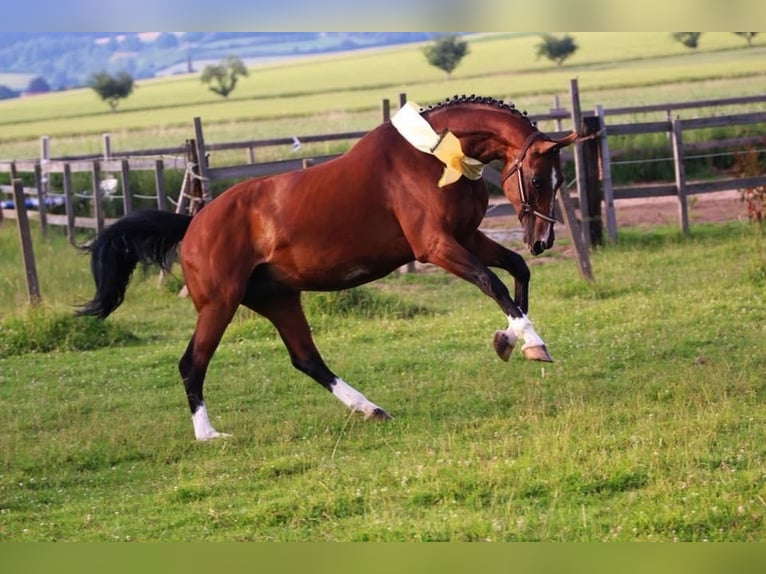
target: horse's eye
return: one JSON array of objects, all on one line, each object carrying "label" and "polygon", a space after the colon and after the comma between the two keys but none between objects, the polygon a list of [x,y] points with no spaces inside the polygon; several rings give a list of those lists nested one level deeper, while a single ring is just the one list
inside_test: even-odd
[{"label": "horse's eye", "polygon": [[543,180],[542,178],[537,176],[533,176],[531,180],[532,184],[534,188],[540,190],[543,186]]}]

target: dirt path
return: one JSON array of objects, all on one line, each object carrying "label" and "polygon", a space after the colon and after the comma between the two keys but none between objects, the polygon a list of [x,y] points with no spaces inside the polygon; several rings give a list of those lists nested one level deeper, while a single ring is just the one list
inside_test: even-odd
[{"label": "dirt path", "polygon": [[[678,201],[672,197],[625,199],[615,201],[615,213],[618,231],[621,227],[652,226],[678,223]],[[738,191],[716,192],[689,196],[688,201],[689,220],[691,224],[707,222],[708,223],[747,219],[747,208]],[[501,201],[499,211],[505,214],[485,218],[481,228],[491,231],[503,229],[512,230],[519,227],[518,221],[515,215],[506,215]],[[602,210],[602,217],[605,222],[605,214]]]},{"label": "dirt path", "polygon": [[[615,213],[618,231],[630,227],[647,229],[660,225],[679,225],[677,200],[672,197],[641,199],[623,199],[615,202]],[[728,221],[747,220],[747,208],[738,191],[730,191],[701,194],[689,197],[688,208],[690,225],[701,223],[715,223]],[[532,258],[521,244],[521,229],[517,218],[513,213],[508,214],[501,204],[497,211],[504,214],[485,218],[481,226],[482,231],[495,240],[508,246],[524,255],[528,263],[534,265],[552,260],[546,257]],[[555,242],[552,253],[569,257],[575,257],[574,249],[567,243]],[[556,225],[556,234],[557,238],[568,238],[569,233],[563,225]],[[606,215],[602,212],[603,222]]]},{"label": "dirt path", "polygon": [[[620,200],[615,202],[615,210],[618,230],[621,226],[648,226],[678,223],[678,201],[672,197],[661,198]],[[721,222],[742,219],[747,219],[747,210],[745,202],[741,201],[740,193],[734,189],[730,191],[716,192],[689,196],[688,201],[689,220],[690,224],[706,222]]]}]

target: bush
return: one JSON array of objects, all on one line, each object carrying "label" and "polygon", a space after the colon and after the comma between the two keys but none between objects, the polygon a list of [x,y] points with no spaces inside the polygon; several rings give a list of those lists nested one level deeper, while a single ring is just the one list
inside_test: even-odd
[{"label": "bush", "polygon": [[307,316],[338,316],[343,317],[405,319],[420,315],[429,313],[428,309],[420,304],[408,302],[396,296],[382,293],[371,287],[356,287],[356,288],[333,292],[307,293],[304,297],[304,305]]},{"label": "bush", "polygon": [[89,317],[77,317],[44,309],[31,309],[23,315],[7,318],[0,322],[0,358],[35,352],[44,353],[54,351],[76,351],[89,350],[114,345],[126,344],[139,340],[133,334],[112,322],[105,322]]},{"label": "bush", "polygon": [[[766,219],[766,185],[748,187],[740,190],[741,200],[747,203],[749,220],[763,223]],[[759,153],[757,149],[751,146],[745,150],[738,158],[735,168],[738,176],[743,177],[757,176],[763,173],[764,168],[759,159]]]}]

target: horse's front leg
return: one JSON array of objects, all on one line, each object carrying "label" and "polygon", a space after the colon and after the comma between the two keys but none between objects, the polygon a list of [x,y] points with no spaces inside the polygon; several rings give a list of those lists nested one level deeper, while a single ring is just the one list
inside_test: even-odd
[{"label": "horse's front leg", "polygon": [[[460,277],[477,285],[483,292],[496,301],[508,319],[508,328],[495,333],[493,344],[496,352],[502,360],[507,361],[512,351],[519,339],[523,340],[522,351],[526,359],[552,362],[543,340],[536,332],[526,313],[529,276],[529,270],[523,258],[490,240],[477,231],[477,235],[469,242],[470,251],[452,239],[445,239],[432,245],[425,259]],[[517,302],[511,298],[507,288],[487,266],[494,266],[506,269],[515,279]]]},{"label": "horse's front leg", "polygon": [[535,331],[531,322],[526,315],[528,311],[530,271],[523,257],[492,240],[477,229],[467,243],[468,249],[477,256],[484,265],[504,269],[514,278],[515,290],[515,301],[520,311],[519,315],[508,314],[509,327],[505,330],[500,330],[495,333],[494,342],[495,349],[500,358],[507,361],[518,339],[523,339],[522,351],[527,359],[545,361],[552,361],[544,342]]},{"label": "horse's front leg", "polygon": [[516,304],[524,315],[528,313],[529,299],[529,284],[531,275],[528,265],[522,256],[492,240],[479,230],[475,231],[466,244],[467,249],[478,257],[485,266],[504,269],[513,277],[515,289],[514,298]]}]

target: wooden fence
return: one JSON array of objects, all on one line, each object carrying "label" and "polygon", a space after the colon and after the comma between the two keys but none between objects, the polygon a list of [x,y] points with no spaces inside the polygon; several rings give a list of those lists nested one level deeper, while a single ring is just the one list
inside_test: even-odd
[{"label": "wooden fence", "polygon": [[[688,207],[688,196],[712,192],[766,186],[766,173],[755,176],[732,176],[702,181],[689,181],[686,176],[684,162],[694,155],[708,152],[712,149],[727,149],[729,153],[741,153],[745,146],[759,145],[766,152],[766,130],[759,136],[684,144],[684,133],[705,128],[756,125],[766,126],[766,111],[687,119],[669,116],[665,121],[624,123],[607,123],[606,119],[613,114],[598,107],[593,117],[595,121],[589,128],[586,118],[583,131],[598,135],[591,145],[596,147],[598,166],[592,166],[591,171],[600,168],[602,191],[584,178],[583,185],[592,187],[579,197],[580,201],[586,201],[591,211],[586,214],[587,206],[581,206],[583,219],[599,220],[600,216],[599,201],[603,198],[607,221],[607,232],[611,241],[616,240],[617,228],[614,212],[614,201],[621,199],[673,196],[678,199],[678,217],[680,229],[686,234],[689,226]],[[610,154],[608,140],[610,136],[647,134],[650,133],[667,133],[674,170],[674,180],[670,182],[658,182],[636,185],[612,186],[611,165],[613,159]],[[757,98],[741,98],[720,101],[730,104],[737,100],[745,103],[766,102],[766,96]],[[590,201],[583,197],[591,197]]]},{"label": "wooden fence", "polygon": [[[691,130],[710,127],[766,124],[766,112],[762,111],[684,119],[672,116],[679,110],[698,110],[766,103],[766,95],[604,109],[600,106],[591,111],[581,111],[576,79],[570,83],[570,109],[561,108],[557,102],[547,114],[530,115],[530,119],[552,127],[547,132],[557,135],[567,132],[563,125],[575,126],[589,138],[565,154],[565,160],[574,160],[575,170],[573,199],[579,206],[585,244],[592,244],[600,233],[602,200],[605,208],[607,232],[610,239],[616,239],[615,201],[627,198],[673,196],[678,199],[679,225],[685,232],[688,228],[688,195],[766,185],[766,175],[743,178],[731,177],[701,182],[687,181],[683,163],[689,153],[699,153],[713,146],[736,150],[746,143],[760,143],[764,138],[754,138],[684,144],[683,133]],[[103,135],[103,153],[50,158],[48,137],[41,138],[41,158],[34,160],[0,161],[0,173],[8,173],[12,181],[25,173],[35,186],[23,190],[38,210],[30,213],[31,218],[38,220],[44,233],[48,225],[65,225],[72,241],[76,228],[102,229],[109,221],[104,215],[103,198],[109,187],[122,189],[122,213],[131,212],[135,195],[129,192],[129,172],[146,171],[154,174],[154,195],[150,196],[160,209],[168,209],[172,200],[177,210],[186,197],[180,190],[166,190],[164,174],[170,170],[181,170],[201,184],[203,198],[211,199],[210,183],[218,180],[254,177],[298,169],[331,159],[338,154],[255,163],[255,150],[259,148],[293,145],[293,137],[218,143],[205,143],[201,118],[193,118],[193,137],[182,146],[114,152],[108,134]],[[675,167],[675,181],[614,187],[611,182],[611,164],[621,159],[609,154],[609,136],[630,136],[648,133],[666,133]],[[214,152],[244,150],[248,161],[242,164],[212,167],[208,159]],[[359,139],[366,131],[299,136],[299,142],[308,143]],[[666,119],[646,122],[617,121],[621,116],[646,114],[664,111]],[[90,189],[78,193],[72,187],[72,175],[76,173],[90,174]],[[90,203],[90,217],[75,216],[75,200],[78,196]],[[50,200],[57,197],[64,203],[64,214],[51,214],[46,208]],[[485,170],[486,181],[499,185],[499,171],[491,166]],[[60,173],[63,189],[51,190],[50,176]],[[390,100],[382,100],[382,120],[387,120],[390,114]],[[0,218],[16,218],[16,210],[12,208],[0,210]],[[0,187],[0,198],[13,192],[13,185]],[[406,95],[399,94],[399,106],[406,102]],[[507,206],[492,213],[509,212]]]}]

